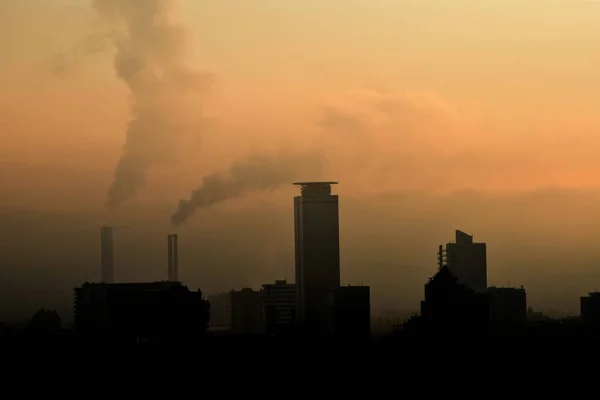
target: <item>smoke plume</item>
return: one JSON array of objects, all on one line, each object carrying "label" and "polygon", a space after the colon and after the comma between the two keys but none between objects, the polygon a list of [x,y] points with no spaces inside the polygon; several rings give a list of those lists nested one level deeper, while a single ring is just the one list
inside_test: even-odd
[{"label": "smoke plume", "polygon": [[255,154],[245,159],[234,162],[227,171],[214,173],[204,177],[201,185],[193,192],[188,200],[181,200],[177,209],[171,218],[171,224],[176,225],[182,225],[198,208],[206,208],[229,199],[242,197],[252,192],[276,189],[286,184],[290,184],[295,180],[305,178],[313,179],[321,175],[325,164],[325,158],[318,152],[290,153],[285,152],[276,154]]},{"label": "smoke plume", "polygon": [[123,153],[116,167],[113,182],[109,190],[107,208],[115,208],[135,195],[144,185],[148,169],[156,165],[172,162],[181,138],[197,125],[192,116],[199,113],[193,109],[193,95],[204,92],[211,80],[211,76],[193,71],[185,65],[187,32],[182,25],[170,20],[175,4],[172,0],[95,0],[93,6],[99,16],[113,26],[110,36],[116,48],[114,66],[117,76],[126,83],[131,92],[132,116],[127,128],[126,141]]}]

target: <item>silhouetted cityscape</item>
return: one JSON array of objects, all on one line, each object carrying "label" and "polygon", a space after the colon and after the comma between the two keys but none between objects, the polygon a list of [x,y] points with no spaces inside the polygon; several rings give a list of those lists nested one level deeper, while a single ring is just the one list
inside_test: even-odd
[{"label": "silhouetted cityscape", "polygon": [[2,338],[8,341],[51,340],[43,343],[72,343],[75,349],[104,349],[108,346],[134,352],[156,349],[172,351],[182,345],[224,343],[244,339],[244,345],[251,346],[270,341],[297,343],[321,341],[360,344],[393,343],[438,336],[461,338],[509,337],[534,338],[540,335],[595,337],[600,333],[600,292],[581,296],[581,317],[560,320],[552,319],[528,307],[526,287],[488,287],[487,274],[487,244],[475,242],[472,235],[456,229],[454,240],[438,246],[436,267],[425,285],[419,312],[407,318],[374,318],[371,314],[371,290],[369,286],[341,284],[340,246],[338,196],[331,193],[336,182],[298,182],[302,194],[294,198],[295,283],[283,279],[264,283],[257,289],[245,287],[207,296],[200,290],[192,291],[179,280],[179,242],[177,233],[167,234],[167,258],[165,280],[160,282],[118,282],[118,262],[113,255],[114,228],[103,225],[100,230],[100,282],[85,282],[73,290],[73,329],[62,329],[60,316],[54,311],[40,308],[26,328],[18,329],[6,324],[2,326]]}]

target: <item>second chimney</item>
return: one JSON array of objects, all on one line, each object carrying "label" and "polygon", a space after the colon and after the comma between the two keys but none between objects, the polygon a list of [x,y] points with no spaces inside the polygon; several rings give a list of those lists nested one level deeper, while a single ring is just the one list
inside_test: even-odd
[{"label": "second chimney", "polygon": [[174,273],[173,252],[173,235],[169,234],[167,238],[168,242],[168,281],[172,282],[174,277]]},{"label": "second chimney", "polygon": [[177,233],[172,235],[173,239],[173,277],[175,282],[179,282],[179,272],[178,251],[178,237]]},{"label": "second chimney", "polygon": [[168,238],[168,281],[175,282],[179,282],[179,274],[178,251],[178,234],[169,234],[167,240]]}]

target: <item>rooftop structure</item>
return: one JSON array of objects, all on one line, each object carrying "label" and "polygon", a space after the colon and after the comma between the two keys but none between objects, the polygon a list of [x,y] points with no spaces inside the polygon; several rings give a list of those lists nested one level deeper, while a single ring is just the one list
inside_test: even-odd
[{"label": "rooftop structure", "polygon": [[292,184],[301,187],[301,192],[302,196],[308,197],[319,196],[327,196],[331,194],[331,186],[339,183],[331,181],[332,182],[296,182]]}]

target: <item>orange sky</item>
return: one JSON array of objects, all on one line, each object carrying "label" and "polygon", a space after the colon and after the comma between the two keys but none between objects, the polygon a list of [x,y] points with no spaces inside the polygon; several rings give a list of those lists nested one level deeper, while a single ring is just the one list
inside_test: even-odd
[{"label": "orange sky", "polygon": [[[178,10],[190,33],[189,66],[219,76],[210,92],[191,106],[191,111],[211,118],[212,127],[194,132],[180,148],[174,163],[156,168],[149,174],[145,197],[172,201],[187,194],[205,174],[226,167],[229,162],[248,151],[286,145],[291,147],[324,146],[329,161],[331,177],[349,183],[377,182],[363,190],[447,189],[519,190],[550,186],[597,186],[600,160],[594,153],[600,144],[600,77],[600,50],[597,45],[600,34],[600,3],[555,0],[487,1],[462,0],[416,1],[268,0],[197,1],[183,0]],[[51,194],[70,187],[75,193],[87,169],[97,192],[88,197],[70,196],[73,206],[98,207],[102,204],[82,204],[105,193],[121,151],[129,115],[128,90],[112,69],[112,49],[86,56],[81,49],[87,36],[98,26],[87,0],[24,0],[0,5],[0,47],[4,52],[0,66],[0,160],[5,190],[18,189],[32,204],[40,190]],[[332,114],[349,116],[362,125],[362,132],[353,134],[350,127],[319,123]],[[61,173],[31,164],[64,166]],[[12,194],[5,202],[18,201],[22,195]],[[57,66],[65,67],[58,76],[51,71]],[[30,164],[22,171],[14,164]],[[166,187],[173,188],[171,195],[163,194]],[[21,177],[34,167],[33,176]]]},{"label": "orange sky", "polygon": [[[585,188],[600,187],[600,2],[570,0],[181,0],[177,11],[190,39],[173,48],[163,43],[162,52],[182,50],[182,61],[194,70],[215,74],[210,88],[195,96],[167,90],[141,103],[153,112],[159,105],[178,132],[165,131],[174,141],[154,139],[145,186],[130,200],[148,225],[129,224],[119,245],[136,250],[124,256],[122,277],[148,280],[148,264],[159,279],[163,271],[162,247],[150,254],[144,233],[161,242],[172,209],[201,182],[204,175],[229,168],[231,162],[250,153],[287,147],[292,150],[317,149],[328,157],[327,179],[339,180],[343,268],[345,281],[365,280],[380,299],[409,293],[411,308],[422,298],[422,284],[434,269],[437,245],[452,238],[453,229],[463,229],[489,244],[489,274],[493,284],[525,284],[535,305],[568,303],[571,310],[578,309],[578,297],[593,288],[590,282],[597,281],[599,193]],[[0,204],[76,211],[102,209],[121,156],[134,97],[114,69],[115,47],[99,35],[115,27],[95,15],[90,0],[0,0]],[[292,229],[288,211],[295,190],[292,186],[213,209],[181,228],[182,238],[188,237],[190,260],[203,267],[189,269],[192,283],[220,290],[282,278],[293,269]],[[106,221],[99,211],[82,223],[75,214],[37,219],[35,213],[7,217],[1,239],[11,251],[14,266],[73,265],[72,285],[60,292],[62,296],[97,267],[97,225]],[[217,272],[226,266],[222,254],[231,257],[228,273]],[[456,192],[444,198],[433,196],[439,192]],[[23,269],[23,281],[29,285],[29,273]],[[73,258],[73,247],[80,249],[80,258]],[[383,192],[405,192],[388,198]],[[54,246],[53,240],[63,240],[64,247]],[[66,227],[43,228],[63,222]],[[72,236],[84,244],[73,245]],[[239,266],[245,274],[232,273]]]}]

